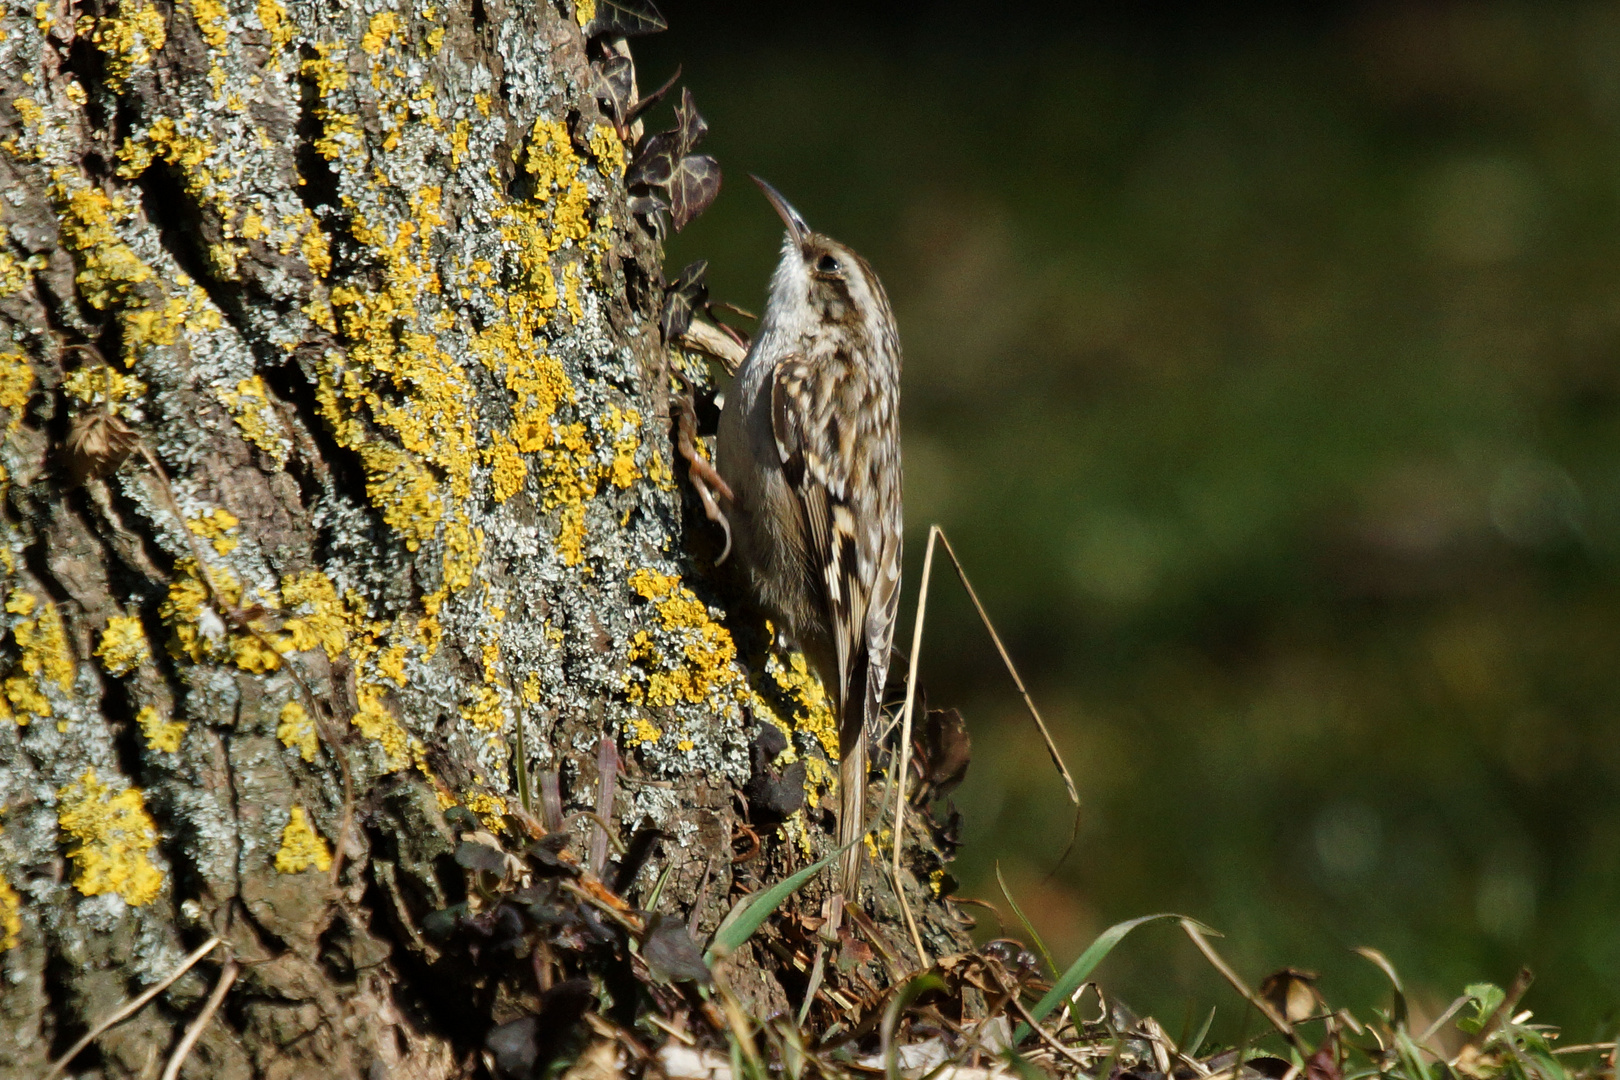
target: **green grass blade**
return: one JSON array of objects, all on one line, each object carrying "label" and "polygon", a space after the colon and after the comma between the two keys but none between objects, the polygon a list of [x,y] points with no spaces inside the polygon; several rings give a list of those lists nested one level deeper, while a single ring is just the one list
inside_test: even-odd
[{"label": "green grass blade", "polygon": [[847,844],[768,889],[740,902],[726,917],[716,931],[704,956],[705,962],[712,964],[716,954],[733,952],[746,942],[780,904],[850,847],[863,841],[859,839]]},{"label": "green grass blade", "polygon": [[892,998],[881,1021],[880,1033],[882,1052],[887,1080],[902,1080],[898,1063],[898,1049],[893,1040],[901,1015],[926,992],[946,990],[946,984],[937,976],[927,971],[910,979]]},{"label": "green grass blade", "polygon": [[[1127,934],[1138,927],[1151,922],[1184,918],[1170,913],[1160,913],[1121,922],[1103,931],[1063,974],[1052,988],[1030,1011],[1031,1017],[1038,1023],[1059,1006],[1068,1001],[1085,982],[1095,968]],[[1030,1034],[1028,1023],[1021,1023],[1014,1034],[1013,1041],[1016,1045]]]},{"label": "green grass blade", "polygon": [[1016,901],[1006,883],[997,860],[995,864],[996,878],[1004,896],[1040,954],[1054,978],[1058,976],[1059,970],[1051,953],[1041,936]]},{"label": "green grass blade", "polygon": [[1216,1013],[1216,1007],[1212,1006],[1199,1031],[1182,1052],[1188,1057],[1196,1058],[1198,1052],[1203,1046],[1211,1030]]}]

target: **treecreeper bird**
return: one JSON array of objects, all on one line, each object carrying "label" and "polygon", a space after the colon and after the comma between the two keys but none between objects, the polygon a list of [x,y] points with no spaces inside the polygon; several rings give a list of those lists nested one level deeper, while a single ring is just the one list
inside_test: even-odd
[{"label": "treecreeper bird", "polygon": [[900,596],[903,515],[898,407],[902,359],[896,326],[885,291],[868,263],[845,245],[812,230],[778,192],[755,177],[787,228],[761,324],[725,402],[718,430],[717,465],[730,494],[732,543],[752,596],[783,633],[802,649],[832,697],[839,718],[840,764],[839,844],[851,845],[841,860],[840,895],[856,897],[862,852],[867,781],[867,742],[877,723]]}]

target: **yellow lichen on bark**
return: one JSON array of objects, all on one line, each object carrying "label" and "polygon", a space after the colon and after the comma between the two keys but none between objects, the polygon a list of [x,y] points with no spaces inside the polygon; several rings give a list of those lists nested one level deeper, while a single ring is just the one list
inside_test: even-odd
[{"label": "yellow lichen on bark", "polygon": [[166,23],[161,10],[149,5],[125,3],[116,8],[116,14],[98,19],[82,15],[76,27],[79,34],[88,33],[90,39],[104,55],[108,81],[117,90],[139,69],[149,67],[154,53],[162,49],[167,39]]},{"label": "yellow lichen on bark", "polygon": [[8,410],[4,433],[7,438],[16,432],[22,422],[24,414],[35,380],[33,368],[22,353],[13,349],[0,352],[0,407]]},{"label": "yellow lichen on bark", "polygon": [[285,746],[298,751],[303,761],[310,763],[314,761],[318,750],[318,738],[313,721],[306,709],[296,701],[287,701],[280,711],[276,736]]},{"label": "yellow lichen on bark", "polygon": [[95,653],[108,673],[117,676],[123,676],[151,658],[151,650],[140,619],[137,615],[112,616],[108,622]]},{"label": "yellow lichen on bark", "polygon": [[795,706],[793,725],[796,730],[807,731],[815,736],[830,757],[836,760],[839,752],[838,724],[831,700],[821,682],[809,668],[804,655],[798,651],[788,654],[785,660],[773,652],[767,659],[766,672],[774,681],[777,687]]},{"label": "yellow lichen on bark", "polygon": [[31,717],[48,717],[54,714],[46,690],[53,684],[65,695],[72,690],[76,672],[76,664],[54,603],[48,602],[41,604],[37,597],[23,589],[15,588],[6,601],[5,612],[22,617],[13,623],[11,631],[21,654],[15,672],[5,679],[4,688],[7,710],[19,725],[26,725]]},{"label": "yellow lichen on bark", "polygon": [[626,154],[624,145],[611,125],[599,121],[592,127],[588,142],[592,155],[596,158],[600,171],[609,179],[616,180],[624,174],[626,166]]},{"label": "yellow lichen on bark", "polygon": [[358,709],[350,721],[362,735],[379,743],[390,771],[404,768],[410,763],[409,752],[410,740],[384,702],[382,688],[368,684],[361,684],[357,689]]},{"label": "yellow lichen on bark", "polygon": [[8,882],[0,877],[0,953],[15,947],[19,943],[22,928],[21,911],[21,898]]},{"label": "yellow lichen on bark", "polygon": [[67,852],[75,867],[74,885],[82,894],[90,897],[113,891],[134,907],[146,904],[157,896],[162,884],[162,874],[150,861],[147,853],[157,844],[157,830],[145,808],[141,792],[132,786],[114,794],[110,787],[99,781],[94,769],[88,769],[78,781],[57,791],[59,829],[78,844]]},{"label": "yellow lichen on bark", "polygon": [[93,408],[106,408],[117,414],[127,412],[126,403],[143,398],[149,389],[140,379],[104,364],[88,364],[75,369],[64,378],[62,388],[82,403]]},{"label": "yellow lichen on bark", "polygon": [[216,392],[229,411],[248,442],[266,452],[278,467],[285,467],[293,447],[260,376],[256,374],[237,383],[234,391],[220,387]]},{"label": "yellow lichen on bark", "polygon": [[177,753],[188,725],[182,721],[165,720],[155,707],[148,705],[140,709],[135,719],[147,741],[148,748],[158,752]]},{"label": "yellow lichen on bark", "polygon": [[291,809],[288,823],[283,829],[281,846],[275,857],[275,867],[278,872],[286,874],[301,872],[312,867],[323,873],[331,868],[331,853],[325,841],[312,827],[303,808],[295,805]]},{"label": "yellow lichen on bark", "polygon": [[257,0],[256,10],[263,28],[271,39],[272,44],[277,51],[284,50],[297,35],[297,28],[290,20],[285,8],[276,0]]},{"label": "yellow lichen on bark", "polygon": [[709,614],[707,607],[675,577],[643,567],[632,574],[628,583],[636,593],[653,603],[665,631],[674,632],[682,643],[679,658],[661,654],[651,634],[644,630],[633,634],[627,656],[632,665],[626,674],[626,696],[632,705],[670,706],[683,702],[723,708],[728,691],[733,697],[746,686],[736,662],[736,648],[729,631]]},{"label": "yellow lichen on bark", "polygon": [[238,546],[238,539],[227,535],[229,531],[234,529],[241,523],[234,515],[222,508],[216,508],[200,518],[188,519],[186,523],[189,531],[198,536],[210,540],[216,551],[221,555],[227,555]]}]

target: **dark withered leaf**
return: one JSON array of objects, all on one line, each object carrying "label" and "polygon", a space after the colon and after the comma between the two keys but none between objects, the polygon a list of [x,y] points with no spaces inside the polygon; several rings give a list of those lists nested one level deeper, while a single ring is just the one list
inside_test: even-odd
[{"label": "dark withered leaf", "polygon": [[1343,1071],[1337,1059],[1337,1040],[1335,1035],[1329,1034],[1321,1047],[1306,1060],[1305,1080],[1343,1080]]},{"label": "dark withered leaf", "polygon": [[706,209],[719,193],[721,185],[721,171],[718,162],[709,155],[689,155],[680,159],[668,184],[672,221],[677,232]]},{"label": "dark withered leaf", "polygon": [[505,868],[505,854],[499,850],[483,844],[470,841],[462,841],[455,852],[455,861],[466,869],[496,873],[502,873]]},{"label": "dark withered leaf", "polygon": [[540,845],[530,845],[527,854],[530,864],[538,873],[556,875],[576,875],[580,872],[579,868],[570,864],[559,858],[557,854]]},{"label": "dark withered leaf", "polygon": [[547,1068],[563,1049],[594,997],[589,979],[576,978],[559,983],[541,994],[537,1013],[495,1027],[486,1034],[484,1046],[494,1059],[496,1074],[506,1080],[524,1080],[544,1074]]},{"label": "dark withered leaf", "polygon": [[593,998],[593,987],[590,978],[576,977],[558,983],[541,995],[540,1015],[547,1021],[561,1026],[576,1023],[582,1018]]},{"label": "dark withered leaf", "polygon": [[444,817],[447,823],[453,828],[474,831],[480,827],[480,823],[474,814],[463,806],[457,805],[450,807],[444,811]]},{"label": "dark withered leaf", "polygon": [[461,920],[468,912],[467,904],[463,903],[440,910],[429,912],[422,920],[422,932],[432,940],[441,942],[449,940],[461,924]]},{"label": "dark withered leaf", "polygon": [[632,59],[624,55],[610,55],[598,64],[593,65],[596,97],[615,124],[624,123],[628,120],[633,101],[635,71]]},{"label": "dark withered leaf", "polygon": [[637,152],[635,159],[625,179],[627,186],[667,187],[672,180],[680,151],[677,132],[661,132],[647,138]]},{"label": "dark withered leaf", "polygon": [[684,334],[690,325],[693,315],[707,298],[708,292],[706,281],[707,260],[698,260],[686,266],[666,291],[663,310],[661,316],[661,328],[665,342],[672,342]]},{"label": "dark withered leaf", "polygon": [[509,1078],[526,1078],[532,1075],[539,1053],[539,1017],[526,1016],[494,1028],[487,1033],[484,1046],[494,1058],[497,1074]]},{"label": "dark withered leaf", "polygon": [[958,710],[929,710],[925,722],[925,741],[927,757],[925,778],[940,796],[955,788],[964,778],[971,759],[971,739],[966,725]]},{"label": "dark withered leaf", "polygon": [[786,818],[802,807],[805,801],[806,762],[797,761],[778,772],[769,768],[753,773],[745,784],[744,793],[751,807],[762,815],[763,819]]},{"label": "dark withered leaf", "polygon": [[1024,951],[1021,943],[1011,939],[1001,938],[988,941],[980,947],[979,952],[986,958],[1007,967],[1016,967],[1018,954]]},{"label": "dark withered leaf", "polygon": [[595,15],[584,28],[584,36],[588,39],[606,35],[629,37],[648,35],[666,30],[669,23],[650,0],[596,0]]},{"label": "dark withered leaf", "polygon": [[692,940],[685,921],[655,913],[648,919],[646,936],[641,946],[641,953],[654,979],[660,982],[687,981],[707,984],[711,978],[700,951]]},{"label": "dark withered leaf", "polygon": [[568,832],[555,832],[547,835],[532,843],[525,849],[525,853],[532,867],[542,873],[554,875],[578,875],[580,868],[560,858],[560,854],[567,846],[571,838]]},{"label": "dark withered leaf", "polygon": [[689,154],[708,132],[708,126],[696,109],[694,100],[689,88],[683,87],[681,99],[675,110],[677,125],[676,130],[680,146],[680,154],[685,155]]},{"label": "dark withered leaf", "polygon": [[613,892],[623,895],[632,885],[651,855],[658,841],[672,839],[669,835],[655,828],[643,826],[635,832],[618,864],[612,879]]},{"label": "dark withered leaf", "polygon": [[543,847],[554,853],[559,853],[567,848],[572,838],[570,832],[560,830],[549,833],[533,843],[537,846]]},{"label": "dark withered leaf", "polygon": [[757,766],[761,762],[768,765],[788,747],[788,738],[774,723],[762,722],[759,726],[752,748],[754,760]]},{"label": "dark withered leaf", "polygon": [[592,944],[600,946],[615,945],[619,940],[615,930],[607,924],[589,906],[582,906],[577,909],[576,914],[587,941]]},{"label": "dark withered leaf", "polygon": [[510,894],[509,898],[512,902],[521,906],[539,903],[556,903],[559,889],[555,880],[543,880],[536,883],[517,890]]},{"label": "dark withered leaf", "polygon": [[511,951],[515,953],[521,952],[526,928],[522,915],[514,905],[502,903],[495,910],[494,924],[491,928],[492,947]]},{"label": "dark withered leaf", "polygon": [[487,940],[495,935],[497,915],[495,909],[487,909],[482,911],[467,914],[461,920],[460,926],[470,934],[474,935]]}]

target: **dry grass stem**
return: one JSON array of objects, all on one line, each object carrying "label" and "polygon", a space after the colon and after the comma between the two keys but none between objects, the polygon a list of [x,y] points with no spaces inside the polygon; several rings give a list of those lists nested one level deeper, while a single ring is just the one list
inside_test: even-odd
[{"label": "dry grass stem", "polygon": [[1189,920],[1183,919],[1180,925],[1199,950],[1217,971],[1252,1005],[1259,1010],[1302,1056],[1308,1056],[1312,1052],[1299,1037],[1292,1024],[1268,1002],[1251,991],[1239,976],[1214,950],[1201,930]]},{"label": "dry grass stem", "polygon": [[160,1080],[176,1080],[181,1068],[200,1035],[213,1018],[241,970],[234,960],[228,960],[222,970],[220,978],[204,1005],[202,1010],[189,1026],[170,1058]]},{"label": "dry grass stem", "polygon": [[1051,759],[1061,775],[1070,802],[1077,808],[1080,804],[1077,788],[1066,765],[1016,668],[968,578],[964,568],[943,530],[933,525],[930,536],[937,534],[947,553],[968,596],[985,627],[1039,732]]},{"label": "dry grass stem", "polygon": [[907,787],[918,670],[936,537],[944,536],[939,526],[935,524],[930,526],[919,590],[909,661],[905,697],[902,713],[900,746],[897,758],[892,857],[892,874],[896,893],[919,959],[919,967],[927,967],[931,962],[923,944],[902,885],[900,856],[904,827]]}]

